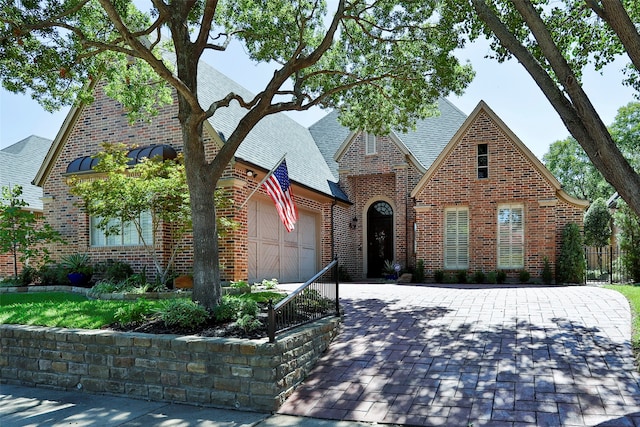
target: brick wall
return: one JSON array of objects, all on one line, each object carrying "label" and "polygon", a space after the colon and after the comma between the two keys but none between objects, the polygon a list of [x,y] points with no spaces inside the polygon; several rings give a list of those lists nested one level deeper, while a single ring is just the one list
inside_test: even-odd
[{"label": "brick wall", "polygon": [[409,194],[418,182],[422,175],[416,167],[389,137],[377,137],[377,153],[372,155],[365,155],[365,147],[363,138],[361,134],[356,136],[339,160],[340,182],[341,187],[353,204],[347,208],[338,208],[335,221],[336,235],[336,248],[341,264],[349,273],[353,279],[362,279],[367,277],[366,217],[368,208],[374,203],[381,200],[388,202],[393,207],[394,221],[394,260],[406,268],[415,266],[415,255],[413,251],[413,225],[415,213]]},{"label": "brick wall", "polygon": [[[144,268],[151,278],[156,274],[153,262],[142,247],[91,247],[89,237],[89,218],[77,205],[79,199],[69,194],[65,174],[67,165],[77,157],[98,154],[102,142],[122,142],[128,145],[168,144],[181,152],[182,141],[179,122],[177,118],[177,103],[163,108],[150,122],[139,121],[129,125],[126,113],[120,104],[104,95],[99,86],[95,93],[95,102],[84,107],[44,184],[45,216],[48,222],[61,233],[69,244],[56,246],[53,256],[54,260],[60,259],[66,253],[87,252],[95,263],[109,259],[128,261],[138,273]],[[238,209],[257,184],[246,177],[246,167],[240,164],[227,167],[220,184],[235,203],[217,213],[235,220],[239,227],[220,241],[221,280],[248,280],[248,250],[247,209]],[[322,214],[319,255],[319,262],[326,264],[331,257],[330,220],[330,203],[305,198],[295,194],[299,208]],[[177,274],[190,273],[192,266],[192,252],[190,236],[186,236],[180,244],[182,249],[177,256],[174,269]],[[156,250],[166,262],[169,256],[169,226],[165,226],[155,237]],[[212,159],[217,152],[217,145],[205,131],[204,140],[207,158]]]},{"label": "brick wall", "polygon": [[157,335],[96,330],[78,330],[15,325],[0,325],[0,382],[63,389],[75,389],[93,393],[123,395],[142,399],[261,411],[275,411],[292,392],[295,386],[302,381],[338,332],[339,318],[328,318],[279,336],[276,343],[270,344],[265,340],[247,340],[190,336]]},{"label": "brick wall", "polygon": [[[557,196],[557,189],[539,171],[530,160],[486,113],[481,112],[443,162],[416,196],[418,259],[424,259],[428,278],[434,271],[443,269],[444,208],[456,206],[467,206],[469,210],[470,242],[469,252],[470,260],[469,271],[495,271],[497,267],[497,208],[502,203],[521,203],[524,208],[525,238],[525,256],[524,269],[530,272],[533,279],[539,277],[543,267],[543,259],[546,255],[554,266],[559,251],[561,230],[569,222],[582,224],[583,212],[582,208],[567,202]],[[488,144],[489,158],[489,178],[479,179],[477,175],[477,144]],[[509,277],[517,277],[517,271],[508,271]]]}]

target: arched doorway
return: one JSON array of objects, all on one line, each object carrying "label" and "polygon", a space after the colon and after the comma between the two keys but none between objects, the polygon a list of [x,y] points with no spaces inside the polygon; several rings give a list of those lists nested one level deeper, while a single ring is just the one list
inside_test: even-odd
[{"label": "arched doorway", "polygon": [[385,260],[393,261],[394,255],[393,228],[393,209],[390,204],[384,201],[377,201],[370,206],[367,212],[367,277],[374,278],[378,278],[382,277]]}]

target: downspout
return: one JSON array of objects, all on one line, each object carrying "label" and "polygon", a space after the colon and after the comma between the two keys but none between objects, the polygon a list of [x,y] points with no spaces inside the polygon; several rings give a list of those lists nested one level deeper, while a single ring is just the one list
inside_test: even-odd
[{"label": "downspout", "polygon": [[330,219],[331,227],[331,260],[335,259],[335,245],[334,224],[334,207],[336,206],[337,202],[335,195],[331,207],[331,221]]}]

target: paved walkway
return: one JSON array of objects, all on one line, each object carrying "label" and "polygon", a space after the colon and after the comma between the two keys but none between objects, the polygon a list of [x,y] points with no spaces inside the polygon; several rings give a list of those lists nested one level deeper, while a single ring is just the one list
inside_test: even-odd
[{"label": "paved walkway", "polygon": [[283,405],[278,413],[319,418],[428,426],[438,425],[453,426],[640,426],[640,382],[633,363],[630,342],[630,309],[624,297],[613,291],[591,287],[488,287],[373,285],[341,284],[341,297],[345,310],[343,330],[308,378]]}]

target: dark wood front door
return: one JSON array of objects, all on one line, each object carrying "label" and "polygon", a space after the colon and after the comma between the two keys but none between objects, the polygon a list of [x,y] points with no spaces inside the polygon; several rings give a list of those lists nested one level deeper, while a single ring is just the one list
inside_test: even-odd
[{"label": "dark wood front door", "polygon": [[374,278],[379,278],[383,276],[383,270],[385,261],[393,261],[394,252],[393,231],[393,209],[387,202],[379,201],[370,206],[367,213],[367,247],[368,251],[367,256],[367,277]]}]

